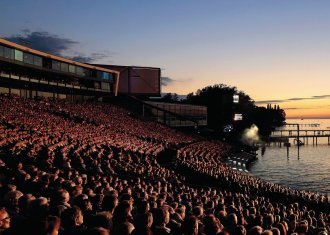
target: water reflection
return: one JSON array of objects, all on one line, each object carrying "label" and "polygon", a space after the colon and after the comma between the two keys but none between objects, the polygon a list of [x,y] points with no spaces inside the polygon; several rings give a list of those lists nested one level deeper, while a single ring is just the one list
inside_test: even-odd
[{"label": "water reflection", "polygon": [[249,171],[254,175],[266,180],[276,183],[286,184],[293,188],[315,191],[323,193],[330,194],[330,147],[325,145],[316,147],[310,146],[301,146],[298,150],[298,146],[292,146],[289,150],[285,147],[268,147],[263,150],[262,147],[258,152],[259,156],[261,155],[258,160],[251,164]]}]

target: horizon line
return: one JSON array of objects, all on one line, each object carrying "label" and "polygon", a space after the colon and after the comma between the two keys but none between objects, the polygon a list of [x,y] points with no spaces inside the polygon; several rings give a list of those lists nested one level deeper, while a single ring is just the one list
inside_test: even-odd
[{"label": "horizon line", "polygon": [[286,119],[330,119],[330,116],[322,117],[318,117],[320,116],[316,117],[305,117],[301,116],[303,117],[294,116],[292,117],[286,117]]}]

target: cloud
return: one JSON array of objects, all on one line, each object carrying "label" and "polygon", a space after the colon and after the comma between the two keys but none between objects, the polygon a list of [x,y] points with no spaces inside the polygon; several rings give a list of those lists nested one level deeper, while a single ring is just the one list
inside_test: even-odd
[{"label": "cloud", "polygon": [[78,43],[78,42],[70,39],[64,38],[59,37],[58,35],[50,34],[49,32],[41,31],[31,32],[27,29],[24,29],[26,30],[22,30],[23,34],[14,35],[6,38],[7,40],[30,47],[34,49],[60,56],[62,56],[62,52],[69,50],[74,46],[80,43]]},{"label": "cloud", "polygon": [[297,110],[302,108],[289,107],[291,108],[285,108],[285,110]]},{"label": "cloud", "polygon": [[107,58],[111,57],[110,52],[106,51],[97,53],[92,53],[88,55],[83,54],[74,50],[74,47],[78,46],[82,43],[68,38],[58,36],[58,35],[50,33],[46,31],[36,31],[32,32],[28,29],[23,29],[21,34],[13,35],[6,38],[8,40],[40,51],[74,60],[85,63],[91,63],[100,60],[109,59]]},{"label": "cloud", "polygon": [[285,108],[285,110],[307,110],[318,109],[322,109],[330,107],[330,105],[318,105],[320,106],[306,107],[293,107]]},{"label": "cloud", "polygon": [[330,95],[323,95],[319,96],[312,96],[312,98],[317,99],[330,98]]},{"label": "cloud", "polygon": [[160,79],[162,87],[163,86],[165,86],[169,85],[169,84],[174,82],[175,80],[169,77],[162,77]]},{"label": "cloud", "polygon": [[109,52],[105,52],[103,53],[93,53],[89,56],[83,55],[85,54],[80,54],[71,58],[73,60],[84,63],[92,63],[92,62],[101,60],[109,58],[111,56]]},{"label": "cloud", "polygon": [[311,98],[290,98],[286,100],[289,101],[297,101],[309,99]]},{"label": "cloud", "polygon": [[279,103],[286,102],[286,100],[265,100],[263,101],[255,101],[255,104],[272,104],[277,103],[275,104]]},{"label": "cloud", "polygon": [[305,97],[300,97],[290,98],[278,100],[270,100],[256,101],[255,104],[269,104],[280,103],[294,101],[310,100],[323,99],[329,99],[330,97],[330,95],[315,95],[317,96]]},{"label": "cloud", "polygon": [[162,86],[166,86],[170,85],[170,84],[175,82],[176,83],[188,82],[193,80],[193,78],[184,78],[179,80],[170,78],[171,77],[161,77],[160,80],[161,80],[161,84]]}]

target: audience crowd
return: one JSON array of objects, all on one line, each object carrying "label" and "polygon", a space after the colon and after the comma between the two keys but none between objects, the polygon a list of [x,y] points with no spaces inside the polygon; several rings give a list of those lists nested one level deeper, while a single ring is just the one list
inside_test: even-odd
[{"label": "audience crowd", "polygon": [[[134,117],[126,110],[114,105],[94,102],[72,103],[61,100],[43,99],[31,100],[1,95],[0,101],[0,234],[52,234],[74,235],[78,234],[159,235],[165,234],[184,235],[208,235],[223,234],[227,235],[256,234],[329,234],[330,218],[329,197],[304,190],[294,190],[286,186],[275,184],[261,180],[246,173],[233,170],[224,163],[225,159],[233,153],[231,145],[216,141],[211,141],[182,133],[159,124]],[[164,159],[168,157],[168,164],[160,164]],[[176,156],[169,155],[175,150]]]},{"label": "audience crowd", "polygon": [[202,184],[208,183],[209,184],[216,185],[231,189],[231,191],[246,193],[253,195],[259,195],[264,196],[274,201],[287,202],[299,202],[319,211],[330,211],[330,202],[328,196],[305,190],[295,190],[283,185],[276,184],[262,180],[240,171],[233,169],[225,163],[224,159],[231,155],[232,153],[229,146],[222,143],[217,143],[209,141],[201,141],[185,146],[177,151],[177,163],[178,172],[183,172],[192,179],[192,181]]}]

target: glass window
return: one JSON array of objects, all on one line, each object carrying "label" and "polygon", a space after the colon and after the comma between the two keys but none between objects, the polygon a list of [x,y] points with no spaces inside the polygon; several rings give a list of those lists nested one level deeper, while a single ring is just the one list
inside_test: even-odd
[{"label": "glass window", "polygon": [[50,69],[52,68],[52,60],[48,58],[42,58],[43,65],[41,66],[48,69]]},{"label": "glass window", "polygon": [[101,71],[97,71],[97,78],[107,80],[111,79],[110,78],[110,74],[106,72]]},{"label": "glass window", "polygon": [[55,70],[60,71],[60,62],[53,60],[52,63],[52,69]]},{"label": "glass window", "polygon": [[94,77],[92,75],[92,71],[90,71],[90,70],[85,68],[84,71],[84,76],[87,77]]},{"label": "glass window", "polygon": [[9,93],[9,88],[0,87],[0,93],[6,94],[4,93]]},{"label": "glass window", "polygon": [[53,93],[47,92],[38,91],[38,96],[45,97],[53,97]]},{"label": "glass window", "polygon": [[20,96],[20,90],[18,89],[12,89],[10,90],[12,95],[15,95]]},{"label": "glass window", "polygon": [[68,64],[66,63],[61,63],[61,71],[64,72],[68,72]]},{"label": "glass window", "polygon": [[64,94],[58,94],[58,99],[66,99],[66,95]]},{"label": "glass window", "polygon": [[4,55],[4,47],[0,45],[0,56],[3,57]]},{"label": "glass window", "polygon": [[16,50],[15,48],[15,60],[19,61],[23,61],[23,52],[19,50]]},{"label": "glass window", "polygon": [[71,73],[75,73],[75,68],[76,66],[69,64],[69,72]]},{"label": "glass window", "polygon": [[106,82],[101,82],[101,89],[104,90],[109,91],[110,89],[110,84]]},{"label": "glass window", "polygon": [[4,57],[8,59],[14,59],[14,49],[6,47],[4,47]]},{"label": "glass window", "polygon": [[84,69],[81,67],[76,67],[76,74],[80,76],[84,76]]},{"label": "glass window", "polygon": [[34,65],[39,66],[37,67],[42,67],[42,57],[36,56],[34,56]]},{"label": "glass window", "polygon": [[96,78],[97,78],[97,70],[94,70],[86,69],[85,76]]},{"label": "glass window", "polygon": [[100,83],[98,82],[94,82],[94,88],[96,89],[100,89]]},{"label": "glass window", "polygon": [[33,55],[28,53],[24,53],[24,63],[31,64],[33,64]]},{"label": "glass window", "polygon": [[101,71],[97,71],[97,78],[102,79],[103,77],[103,72]]},{"label": "glass window", "polygon": [[103,79],[108,80],[109,80],[110,76],[110,74],[105,72],[103,74]]},{"label": "glass window", "polygon": [[111,74],[109,74],[109,78],[106,80],[109,80],[110,83],[113,83],[114,81],[114,76],[111,72]]}]

